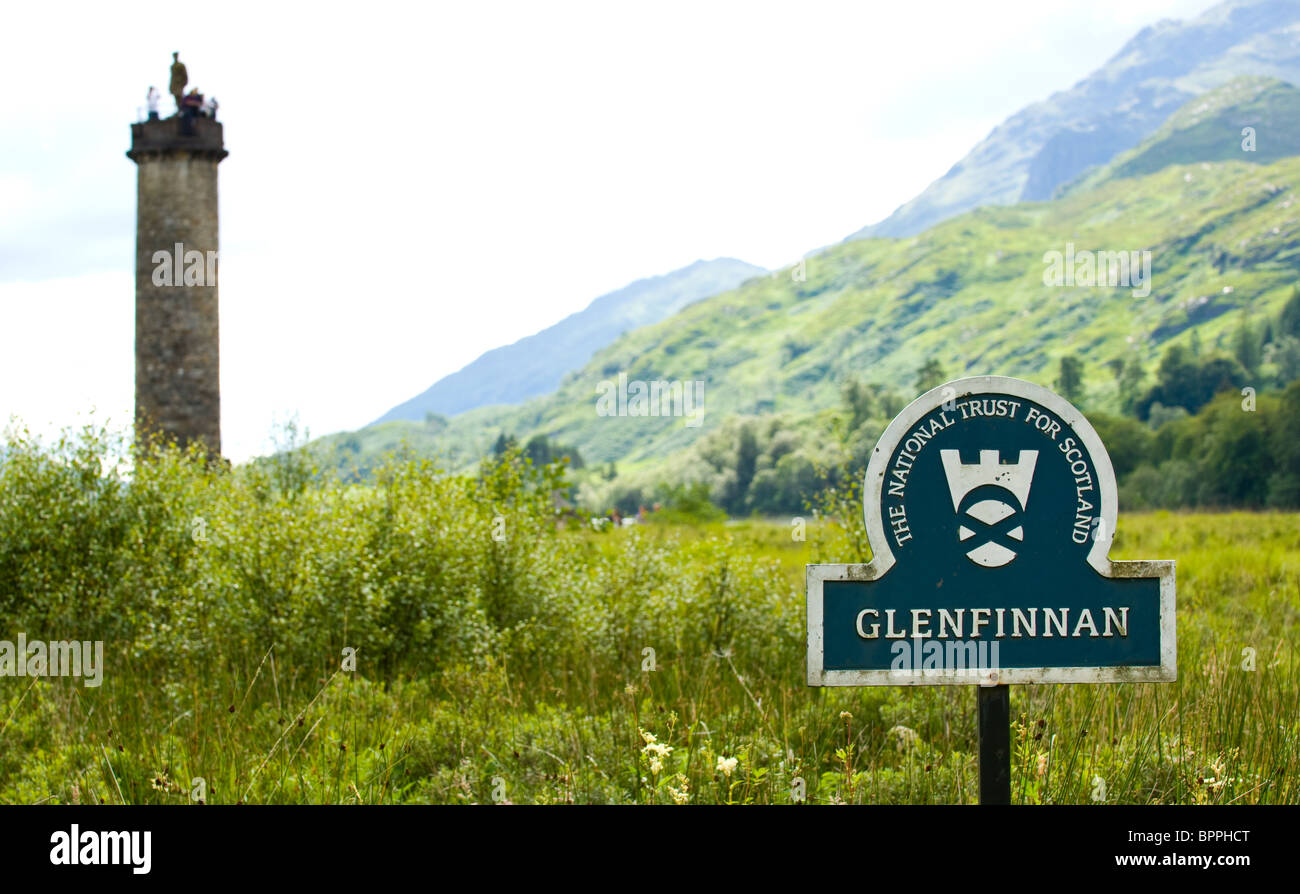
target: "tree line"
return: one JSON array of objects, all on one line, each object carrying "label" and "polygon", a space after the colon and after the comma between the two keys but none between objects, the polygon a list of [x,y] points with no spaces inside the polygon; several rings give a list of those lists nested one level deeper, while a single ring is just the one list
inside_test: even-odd
[{"label": "tree line", "polygon": [[[1118,396],[1118,414],[1089,408],[1085,361],[1073,354],[1059,358],[1052,386],[1065,398],[1084,410],[1109,450],[1125,508],[1187,507],[1300,508],[1300,288],[1296,288],[1278,315],[1257,325],[1244,315],[1224,344],[1208,350],[1194,327],[1186,341],[1168,345],[1151,375],[1136,352],[1106,364]],[[652,500],[671,506],[678,499],[698,509],[702,497],[731,515],[795,514],[807,510],[821,489],[861,478],[880,433],[912,397],[950,380],[939,360],[929,357],[918,368],[910,390],[851,378],[843,384],[840,406],[815,420],[785,415],[733,419],[699,440],[671,477],[690,486],[615,481],[601,495],[621,508]]]}]

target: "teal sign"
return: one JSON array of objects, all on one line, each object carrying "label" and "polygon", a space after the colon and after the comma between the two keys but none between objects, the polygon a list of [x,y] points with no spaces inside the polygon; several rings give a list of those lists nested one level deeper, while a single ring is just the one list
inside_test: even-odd
[{"label": "teal sign", "polygon": [[1173,681],[1176,677],[1175,582],[1173,561],[1110,561],[1108,554],[1119,505],[1114,473],[1102,442],[1080,411],[1044,387],[1011,378],[981,377],[958,380],[930,391],[909,405],[883,434],[871,457],[864,484],[865,521],[873,557],[868,565],[808,565],[808,685],[898,685],[1069,682]]}]

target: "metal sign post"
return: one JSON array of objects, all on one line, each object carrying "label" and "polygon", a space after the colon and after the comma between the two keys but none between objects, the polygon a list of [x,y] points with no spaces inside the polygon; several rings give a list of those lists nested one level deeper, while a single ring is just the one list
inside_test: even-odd
[{"label": "metal sign post", "polygon": [[1007,805],[1011,803],[1010,759],[1011,750],[1010,737],[1010,687],[1005,685],[989,687],[980,687],[977,691],[978,730],[979,744],[979,796],[981,804]]},{"label": "metal sign post", "polygon": [[1112,465],[1096,432],[1077,409],[1046,388],[1010,377],[977,377],[955,381],[931,390],[904,409],[881,436],[869,462],[863,489],[866,528],[873,555],[869,564],[807,565],[808,684],[812,686],[897,685],[979,685],[981,803],[1010,803],[1009,683],[1167,682],[1176,679],[1175,582],[1173,561],[1112,561],[1107,554],[1117,518],[1118,498]]}]

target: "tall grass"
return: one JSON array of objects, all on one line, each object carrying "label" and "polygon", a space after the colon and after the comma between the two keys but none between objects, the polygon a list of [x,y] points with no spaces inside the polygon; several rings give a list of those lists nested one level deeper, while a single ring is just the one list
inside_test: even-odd
[{"label": "tall grass", "polygon": [[[330,803],[467,802],[618,803],[973,802],[978,794],[973,692],[967,687],[810,689],[803,684],[803,563],[863,559],[866,545],[849,495],[831,495],[798,542],[789,521],[656,526],[600,533],[560,514],[552,497],[564,470],[503,462],[476,478],[448,477],[423,460],[394,457],[363,486],[318,473],[305,453],[231,469],[162,448],[129,465],[100,432],[45,447],[13,435],[0,456],[0,639],[105,640],[104,685],[88,688],[78,679],[0,677],[0,799],[7,802]],[[1297,803],[1300,720],[1296,652],[1300,526],[1296,515],[1158,515],[1121,518],[1115,557],[1178,558],[1180,678],[1177,684],[1013,687],[1015,799],[1028,803]],[[1245,648],[1255,649],[1255,671],[1242,670]]]}]

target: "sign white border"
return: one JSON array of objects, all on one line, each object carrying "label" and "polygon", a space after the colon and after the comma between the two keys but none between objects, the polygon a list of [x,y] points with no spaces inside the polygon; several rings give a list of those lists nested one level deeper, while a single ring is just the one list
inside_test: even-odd
[{"label": "sign white border", "polygon": [[807,566],[807,682],[808,686],[933,685],[980,685],[1052,683],[1173,682],[1176,678],[1175,562],[1171,560],[1113,561],[1108,558],[1109,537],[1095,539],[1086,561],[1106,579],[1160,578],[1159,632],[1160,638],[1160,665],[1040,667],[988,669],[974,673],[957,669],[906,670],[828,670],[824,669],[823,614],[825,581],[872,581],[881,578],[895,564],[882,519],[871,512],[879,504],[889,461],[898,443],[921,418],[944,404],[982,393],[1008,394],[1033,401],[1054,413],[1077,434],[1094,462],[1101,498],[1100,515],[1105,531],[1114,534],[1118,511],[1118,498],[1113,466],[1097,433],[1079,410],[1052,391],[1033,383],[1009,377],[985,376],[960,379],[940,385],[913,401],[897,416],[880,437],[868,465],[863,486],[864,519],[873,557],[869,564],[811,564]]}]

